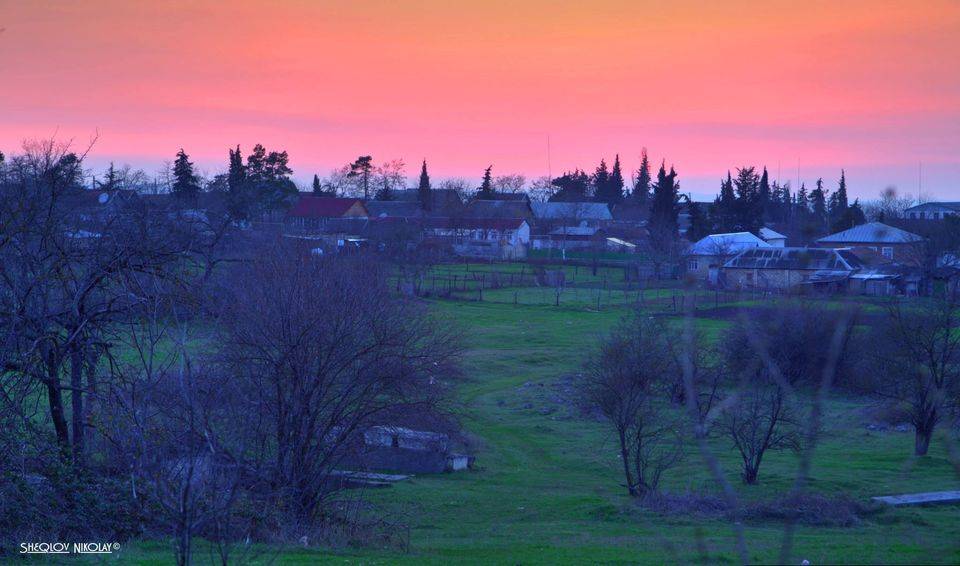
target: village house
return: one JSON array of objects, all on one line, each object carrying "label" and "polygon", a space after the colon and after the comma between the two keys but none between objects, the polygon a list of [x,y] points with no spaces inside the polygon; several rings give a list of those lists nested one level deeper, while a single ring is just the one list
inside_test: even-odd
[{"label": "village house", "polygon": [[720,267],[730,258],[747,249],[772,247],[769,243],[748,232],[737,232],[708,235],[690,246],[684,254],[686,261],[686,273],[694,278],[716,284]]},{"label": "village house", "polygon": [[924,254],[924,240],[921,236],[878,222],[870,222],[818,239],[815,244],[819,247],[826,247],[838,249],[845,248],[868,248],[878,252],[886,258],[903,264],[922,265]]},{"label": "village house", "polygon": [[585,226],[600,227],[613,220],[609,206],[605,203],[589,202],[533,202],[531,206],[534,220],[538,226],[553,228],[560,226]]},{"label": "village house", "polygon": [[424,238],[434,244],[450,245],[455,253],[466,256],[511,259],[526,257],[528,246],[530,242],[530,227],[526,220],[519,218],[428,218],[423,220]]},{"label": "village house", "polygon": [[950,216],[955,216],[960,214],[960,202],[926,202],[906,209],[903,216],[912,220],[942,220]]},{"label": "village house", "polygon": [[787,237],[768,227],[762,227],[758,232],[759,237],[773,247],[785,247]]},{"label": "village house", "polygon": [[863,267],[860,261],[851,251],[822,248],[775,247],[767,246],[747,249],[730,259],[723,265],[720,284],[729,289],[799,290],[834,293],[848,290],[850,277]]}]

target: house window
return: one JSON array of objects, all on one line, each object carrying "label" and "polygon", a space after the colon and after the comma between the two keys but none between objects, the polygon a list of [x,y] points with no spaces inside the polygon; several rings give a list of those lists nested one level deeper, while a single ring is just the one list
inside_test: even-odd
[{"label": "house window", "polygon": [[883,247],[881,251],[881,252],[883,256],[884,257],[888,259],[893,259],[893,247]]},{"label": "house window", "polygon": [[691,259],[689,260],[688,261],[688,270],[691,271],[697,271],[699,268],[697,259]]},{"label": "house window", "polygon": [[939,219],[939,213],[937,212],[933,212],[932,214],[932,218],[936,220],[937,219]]},{"label": "house window", "polygon": [[911,212],[910,215],[911,219],[916,219],[917,217],[917,213],[915,212]]}]

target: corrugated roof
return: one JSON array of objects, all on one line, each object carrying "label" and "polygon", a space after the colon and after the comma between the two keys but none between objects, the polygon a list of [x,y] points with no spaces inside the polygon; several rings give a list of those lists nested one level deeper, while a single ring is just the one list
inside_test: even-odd
[{"label": "corrugated roof", "polygon": [[756,248],[769,248],[773,246],[749,232],[738,232],[734,233],[712,234],[707,236],[695,243],[686,252],[691,255],[728,255],[735,254],[747,249]]},{"label": "corrugated roof", "polygon": [[869,222],[837,233],[826,236],[817,240],[818,243],[905,243],[921,242],[923,238],[915,234],[877,222]]},{"label": "corrugated roof", "polygon": [[839,270],[852,271],[858,269],[860,265],[852,254],[846,258],[836,250],[828,248],[815,248],[767,247],[748,249],[742,252],[725,263],[724,268],[767,269],[814,270]]},{"label": "corrugated roof", "polygon": [[905,210],[905,212],[909,212],[924,211],[930,209],[934,209],[945,208],[960,211],[960,202],[944,201],[934,201],[932,202],[926,202],[911,207]]},{"label": "corrugated roof", "polygon": [[547,220],[564,219],[587,220],[612,220],[610,209],[606,203],[584,202],[533,202],[531,206],[534,217]]}]

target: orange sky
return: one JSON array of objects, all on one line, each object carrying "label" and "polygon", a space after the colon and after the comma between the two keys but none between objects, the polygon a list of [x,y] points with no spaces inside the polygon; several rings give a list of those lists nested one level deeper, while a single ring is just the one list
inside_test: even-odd
[{"label": "orange sky", "polygon": [[600,158],[619,152],[628,168],[636,167],[641,146],[677,165],[682,190],[712,194],[726,169],[746,164],[767,165],[774,176],[796,180],[798,159],[804,181],[825,176],[831,187],[845,166],[853,195],[872,197],[889,183],[916,194],[919,162],[923,162],[923,192],[960,201],[960,1],[895,2],[554,2],[518,0],[473,2],[159,1],[0,1],[0,151],[12,152],[23,138],[56,135],[81,142],[100,132],[90,163],[98,167],[111,160],[155,170],[182,146],[208,174],[225,167],[227,146],[286,148],[301,180],[368,153],[378,161],[404,157],[412,174],[425,156],[435,177],[456,175],[475,178],[492,162],[495,173],[547,174],[546,136],[550,134],[552,172],[575,167],[593,169]]}]

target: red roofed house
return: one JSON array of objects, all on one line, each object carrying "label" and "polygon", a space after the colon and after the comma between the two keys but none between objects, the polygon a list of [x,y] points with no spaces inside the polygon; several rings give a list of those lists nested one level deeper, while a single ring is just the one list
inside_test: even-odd
[{"label": "red roofed house", "polygon": [[287,212],[287,223],[295,227],[303,229],[316,229],[323,228],[330,220],[349,219],[366,219],[369,215],[361,199],[348,198],[301,196],[298,200]]}]

